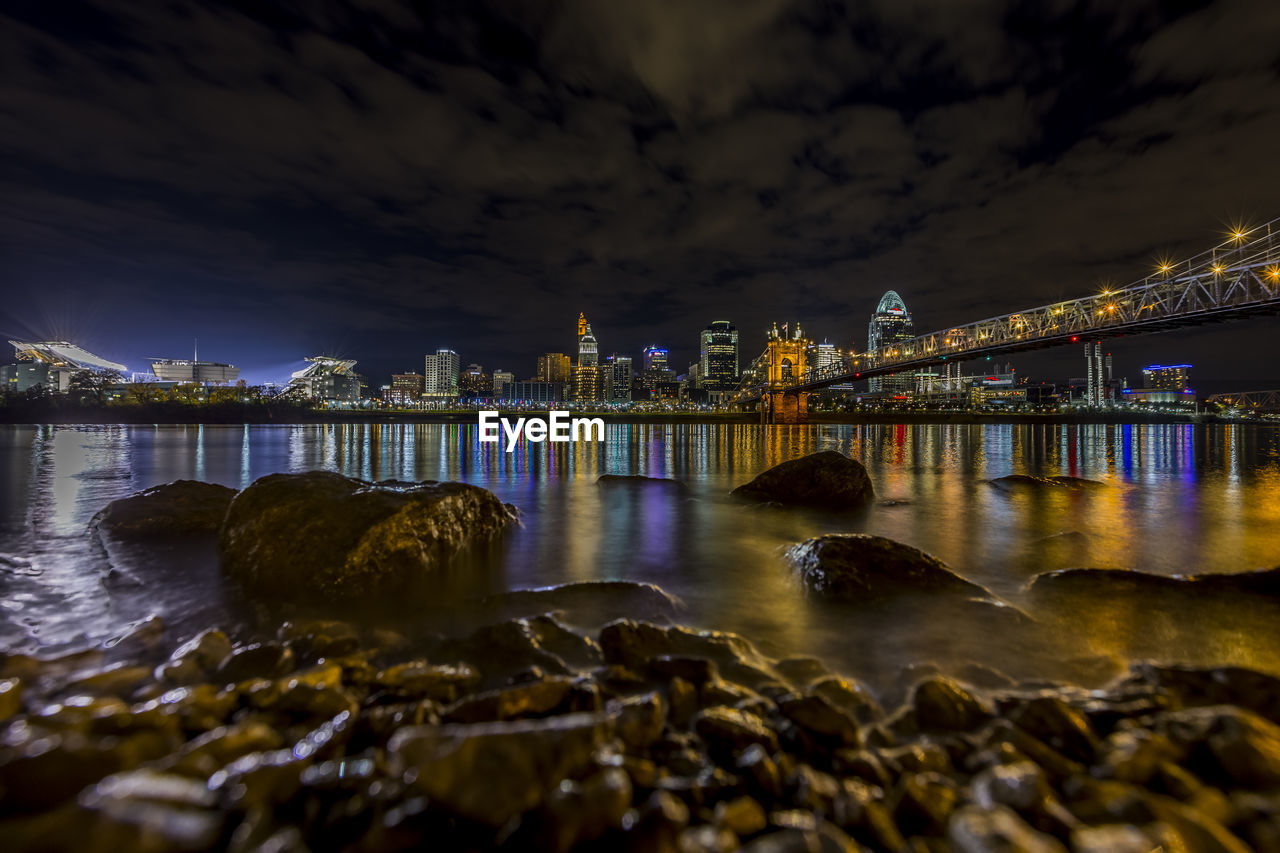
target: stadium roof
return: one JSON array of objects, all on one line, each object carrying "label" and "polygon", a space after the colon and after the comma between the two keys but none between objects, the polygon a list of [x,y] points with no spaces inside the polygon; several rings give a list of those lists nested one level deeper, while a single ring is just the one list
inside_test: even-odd
[{"label": "stadium roof", "polygon": [[53,366],[104,371],[108,369],[124,373],[127,368],[122,364],[109,361],[91,353],[76,345],[66,341],[28,342],[10,340],[9,342],[15,349],[17,359],[43,362]]}]

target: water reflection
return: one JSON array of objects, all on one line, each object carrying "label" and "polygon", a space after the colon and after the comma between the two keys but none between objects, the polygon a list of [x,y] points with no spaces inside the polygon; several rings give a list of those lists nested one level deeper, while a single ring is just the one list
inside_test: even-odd
[{"label": "water reflection", "polygon": [[[168,553],[160,568],[127,551],[104,555],[83,535],[91,515],[111,500],[158,483],[189,477],[241,488],[270,472],[327,469],[370,480],[463,480],[488,488],[523,510],[525,526],[509,538],[497,577],[505,587],[527,587],[589,579],[628,579],[655,582],[686,599],[693,623],[746,631],[768,648],[858,655],[858,666],[882,665],[885,673],[916,655],[992,654],[990,631],[920,605],[850,617],[807,604],[789,583],[779,555],[785,545],[824,532],[869,531],[922,547],[1009,600],[1023,601],[1025,583],[1043,570],[1085,565],[1181,574],[1280,565],[1280,443],[1275,429],[1176,425],[1129,426],[897,425],[762,427],[751,425],[608,425],[604,443],[520,445],[513,453],[477,441],[474,426],[375,424],[282,426],[11,427],[0,429],[0,551],[31,560],[31,572],[0,571],[7,609],[0,616],[0,644],[52,644],[105,635],[131,619],[162,609],[180,618],[220,599],[213,560]],[[826,448],[844,452],[867,465],[882,503],[857,516],[748,508],[725,499],[728,491],[773,464]],[[1178,634],[1198,625],[1202,652],[1237,657],[1253,647],[1221,609],[1207,605],[1201,613],[1137,614],[1126,601],[1102,603],[1082,621],[1100,634],[1059,639],[1074,655],[1101,650],[1151,653],[1151,642],[1184,655]],[[1009,474],[1082,476],[1106,484],[1100,489],[998,489],[984,481]],[[601,490],[595,480],[605,472],[682,479],[691,487],[685,497],[663,489]],[[143,582],[127,590],[112,589],[100,580],[112,561]],[[1046,646],[1045,657],[1066,654]],[[1261,625],[1246,614],[1239,624]]]}]

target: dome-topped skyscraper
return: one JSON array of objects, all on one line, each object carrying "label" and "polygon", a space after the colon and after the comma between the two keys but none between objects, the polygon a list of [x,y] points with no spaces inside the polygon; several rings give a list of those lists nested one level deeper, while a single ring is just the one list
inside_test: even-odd
[{"label": "dome-topped skyscraper", "polygon": [[[869,323],[867,352],[874,355],[881,349],[914,337],[912,317],[901,297],[893,290],[889,290],[882,297]],[[871,378],[868,383],[871,392],[912,390],[914,383],[914,373],[904,373]]]}]

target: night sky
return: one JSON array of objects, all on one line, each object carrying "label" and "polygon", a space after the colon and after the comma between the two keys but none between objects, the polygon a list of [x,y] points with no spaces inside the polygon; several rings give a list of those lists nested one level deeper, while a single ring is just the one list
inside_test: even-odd
[{"label": "night sky", "polygon": [[[680,370],[694,358],[698,330],[717,317],[738,324],[744,359],[761,349],[767,324],[798,319],[816,338],[864,347],[868,316],[886,288],[901,293],[922,332],[1123,284],[1149,273],[1159,255],[1188,255],[1218,243],[1229,224],[1280,217],[1280,4],[1269,0],[1211,2],[938,0],[704,0],[516,2],[91,3],[12,0],[0,6],[0,265],[5,295],[0,334],[69,338],[141,372],[148,356],[186,356],[198,335],[201,357],[239,364],[250,381],[284,378],[306,354],[351,356],[375,386],[439,346],[527,377],[540,351],[573,352],[578,311],[590,318],[604,354],[666,344]],[[1279,387],[1274,318],[1109,343],[1121,374],[1153,361],[1193,361],[1198,388]],[[1020,368],[1053,379],[1082,374],[1083,360],[1074,348],[1015,359]]]}]

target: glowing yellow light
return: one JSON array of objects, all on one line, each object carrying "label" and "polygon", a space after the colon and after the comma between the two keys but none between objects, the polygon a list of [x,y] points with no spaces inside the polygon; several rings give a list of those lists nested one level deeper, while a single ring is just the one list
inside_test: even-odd
[{"label": "glowing yellow light", "polygon": [[1238,228],[1232,231],[1231,236],[1234,240],[1238,241],[1242,240],[1245,236],[1246,232]]},{"label": "glowing yellow light", "polygon": [[1216,275],[1220,275],[1224,272],[1224,268],[1221,264],[1216,264],[1211,267],[1212,272]]},{"label": "glowing yellow light", "polygon": [[1168,273],[1172,268],[1171,264],[1166,263],[1162,263],[1159,267],[1159,271],[1163,273]]},{"label": "glowing yellow light", "polygon": [[1280,279],[1280,267],[1274,266],[1268,268],[1267,272],[1267,276],[1273,280]]},{"label": "glowing yellow light", "polygon": [[1108,310],[1113,312],[1116,310],[1116,306],[1113,304],[1108,306]]}]

